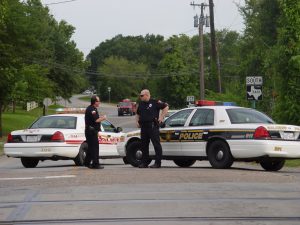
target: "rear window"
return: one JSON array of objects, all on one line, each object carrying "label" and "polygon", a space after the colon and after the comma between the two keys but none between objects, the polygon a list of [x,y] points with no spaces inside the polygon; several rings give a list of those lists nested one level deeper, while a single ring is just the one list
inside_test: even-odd
[{"label": "rear window", "polygon": [[271,118],[264,114],[260,112],[253,109],[247,109],[243,108],[239,109],[228,109],[226,110],[232,124],[236,124],[253,123],[258,123],[273,124],[275,123]]},{"label": "rear window", "polygon": [[45,116],[47,117],[42,117],[40,118],[32,124],[29,128],[33,129],[40,128],[50,128],[69,129],[76,129],[76,123],[77,119],[76,117],[66,116]]}]

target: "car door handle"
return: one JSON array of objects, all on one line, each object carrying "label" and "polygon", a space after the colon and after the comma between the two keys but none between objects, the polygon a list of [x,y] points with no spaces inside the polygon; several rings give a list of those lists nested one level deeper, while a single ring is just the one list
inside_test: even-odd
[{"label": "car door handle", "polygon": [[173,133],[176,135],[179,135],[179,133],[177,132]]}]

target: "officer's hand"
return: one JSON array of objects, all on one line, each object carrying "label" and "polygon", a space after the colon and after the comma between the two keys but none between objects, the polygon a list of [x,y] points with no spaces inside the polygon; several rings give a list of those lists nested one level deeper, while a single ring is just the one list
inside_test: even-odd
[{"label": "officer's hand", "polygon": [[106,115],[103,115],[99,117],[101,121],[106,120],[107,119]]},{"label": "officer's hand", "polygon": [[140,125],[137,121],[136,124],[139,129],[140,127]]},{"label": "officer's hand", "polygon": [[163,117],[159,117],[158,122],[161,123],[163,122],[164,118]]}]

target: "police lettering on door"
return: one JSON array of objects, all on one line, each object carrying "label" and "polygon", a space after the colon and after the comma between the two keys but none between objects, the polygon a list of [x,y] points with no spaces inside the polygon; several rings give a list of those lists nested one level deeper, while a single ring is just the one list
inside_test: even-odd
[{"label": "police lettering on door", "polygon": [[180,135],[179,136],[179,141],[198,141],[203,139],[203,131],[195,130],[193,131],[181,131]]}]

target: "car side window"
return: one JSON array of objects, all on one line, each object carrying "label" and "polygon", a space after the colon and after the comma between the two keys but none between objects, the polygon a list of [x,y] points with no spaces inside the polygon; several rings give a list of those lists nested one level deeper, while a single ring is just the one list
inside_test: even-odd
[{"label": "car side window", "polygon": [[196,126],[213,125],[214,123],[214,113],[213,109],[197,109],[197,110],[194,114],[190,122],[189,126]]},{"label": "car side window", "polygon": [[101,122],[102,128],[103,128],[102,131],[107,132],[115,132],[116,128],[115,130],[114,124],[113,126],[109,121],[105,120]]},{"label": "car side window", "polygon": [[186,109],[188,110],[183,110],[176,113],[169,117],[165,122],[166,127],[179,127],[184,126],[187,119],[193,110],[194,109]]}]

